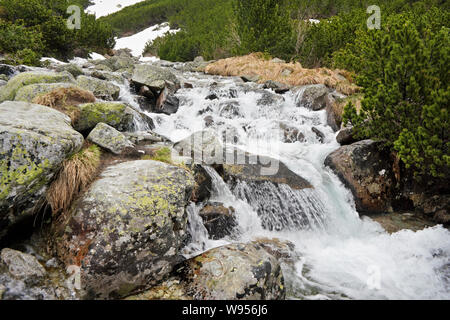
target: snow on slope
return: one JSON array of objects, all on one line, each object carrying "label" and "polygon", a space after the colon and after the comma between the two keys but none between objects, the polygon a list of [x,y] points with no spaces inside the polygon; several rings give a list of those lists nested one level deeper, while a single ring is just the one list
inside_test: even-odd
[{"label": "snow on slope", "polygon": [[131,36],[122,38],[116,39],[116,44],[115,49],[128,48],[132,50],[132,54],[137,57],[141,56],[146,45],[147,41],[152,41],[158,37],[163,35],[167,32],[174,33],[179,30],[170,30],[170,27],[168,23],[164,23],[159,25],[155,25],[144,30]]},{"label": "snow on slope", "polygon": [[115,12],[119,11],[125,7],[128,6],[144,1],[145,0],[93,0],[94,4],[94,5],[88,7],[86,11],[95,14],[97,18],[108,15]]}]

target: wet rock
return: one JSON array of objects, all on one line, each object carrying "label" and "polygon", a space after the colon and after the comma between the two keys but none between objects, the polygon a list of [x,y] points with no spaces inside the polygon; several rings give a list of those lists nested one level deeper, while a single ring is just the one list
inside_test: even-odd
[{"label": "wet rock", "polygon": [[260,76],[258,75],[245,75],[241,76],[241,79],[245,82],[258,82],[260,80]]},{"label": "wet rock", "polygon": [[229,119],[233,119],[239,117],[243,117],[242,112],[241,114],[239,103],[236,101],[230,101],[228,102],[224,102],[219,104],[219,115],[222,117]]},{"label": "wet rock", "polygon": [[311,85],[301,87],[297,90],[296,103],[298,107],[304,107],[316,111],[326,108],[327,104],[329,89],[325,85],[321,84]]},{"label": "wet rock", "polygon": [[211,191],[213,190],[211,176],[207,172],[203,166],[199,164],[194,165],[194,170],[195,188],[193,194],[194,199],[191,201],[197,202],[201,202],[205,201],[209,199],[211,195]]},{"label": "wet rock", "polygon": [[168,115],[175,114],[178,110],[180,103],[179,99],[172,93],[170,92],[168,88],[164,88],[161,93],[156,103],[156,106],[154,110],[155,113],[162,113]]},{"label": "wet rock", "polygon": [[338,135],[336,137],[337,142],[342,145],[348,145],[357,142],[357,139],[354,138],[353,133],[353,128],[349,127],[347,127],[339,131]]},{"label": "wet rock", "polygon": [[155,285],[171,272],[174,265],[182,261],[179,252],[187,235],[186,227],[187,217],[185,209],[194,186],[194,178],[185,170],[160,162],[150,161],[131,161],[108,167],[80,200],[75,205],[73,211],[55,224],[53,230],[57,254],[67,267],[72,265],[80,267],[82,297],[99,299],[120,298]]},{"label": "wet rock", "polygon": [[153,112],[156,102],[154,98],[152,99],[150,99],[144,96],[137,96],[136,98],[136,102],[137,102],[141,110],[147,112]]},{"label": "wet rock", "polygon": [[219,99],[216,93],[212,93],[210,94],[204,98],[207,100],[215,100]]},{"label": "wet rock", "polygon": [[347,146],[343,146],[328,156],[325,161],[325,165],[329,166],[338,176],[343,183],[351,190],[355,198],[356,208],[360,214],[371,214],[392,211],[391,204],[394,194],[396,184],[393,169],[393,164],[389,152],[381,149],[381,144],[370,140],[363,140]]},{"label": "wet rock", "polygon": [[214,123],[214,119],[210,114],[208,117],[207,115],[204,119],[205,127],[211,127]]},{"label": "wet rock", "polygon": [[104,123],[99,123],[90,133],[87,140],[113,153],[118,155],[129,154],[138,154],[138,153],[133,144],[123,134],[112,127]]},{"label": "wet rock", "polygon": [[83,136],[72,128],[70,118],[60,112],[44,106],[22,102],[14,102],[8,101],[0,104],[0,235],[0,239],[5,235],[9,227],[32,215],[35,207],[45,194],[49,183],[65,159],[80,149],[83,142]]},{"label": "wet rock", "polygon": [[166,82],[171,82],[175,84],[179,83],[177,78],[170,70],[166,68],[162,68],[157,66],[144,64],[140,64],[135,67],[131,80],[138,88],[144,85],[148,87],[155,92],[159,93],[161,91],[166,87]]},{"label": "wet rock", "polygon": [[91,130],[99,123],[105,123],[120,131],[128,131],[134,128],[134,117],[136,116],[136,112],[132,109],[124,104],[112,102],[101,102],[97,103],[92,103],[80,105],[79,107],[81,111],[78,121],[74,125],[75,129],[80,132],[85,132]]},{"label": "wet rock", "polygon": [[138,94],[147,98],[151,100],[154,100],[156,98],[153,92],[146,86],[142,86],[139,90]]},{"label": "wet rock", "polygon": [[271,256],[260,244],[252,242],[247,244],[232,244],[207,251],[201,255],[182,263],[177,269],[182,284],[186,292],[185,296],[189,296],[197,300],[281,300],[285,298],[284,280],[280,265],[275,257]]},{"label": "wet rock", "polygon": [[280,123],[280,128],[283,132],[283,142],[286,143],[304,142],[305,140],[305,135],[301,132],[300,132],[298,128],[289,126],[283,123]]},{"label": "wet rock", "polygon": [[291,88],[287,85],[280,82],[275,81],[271,80],[269,80],[265,82],[263,86],[264,89],[271,89],[275,91],[275,93],[280,94],[282,94],[288,92],[290,89]]},{"label": "wet rock", "polygon": [[298,190],[312,187],[308,181],[291,171],[285,164],[278,160],[265,156],[256,156],[236,149],[233,153],[227,152],[227,156],[226,159],[230,160],[235,159],[222,165],[220,169],[225,180],[233,185],[240,181],[252,182],[257,184],[261,184],[265,182],[271,182],[275,185],[284,184],[288,185],[292,188]]},{"label": "wet rock", "polygon": [[266,106],[269,105],[275,105],[279,106],[284,103],[285,99],[281,96],[267,91],[264,91],[261,98],[257,100],[257,104],[260,105]]},{"label": "wet rock", "polygon": [[46,94],[56,89],[61,88],[68,88],[81,89],[74,84],[68,83],[41,83],[37,84],[28,85],[23,87],[18,90],[15,96],[15,101],[20,101],[31,102],[38,96]]},{"label": "wet rock", "polygon": [[21,73],[17,75],[10,79],[6,85],[0,88],[0,103],[7,100],[11,101],[15,99],[16,94],[22,87],[33,84],[40,83],[60,83],[62,82],[75,83],[75,79],[70,73],[66,72],[58,73],[54,72],[40,71],[34,71],[28,72]]},{"label": "wet rock", "polygon": [[5,75],[7,78],[8,79],[12,77],[16,74],[17,71],[16,68],[10,65],[4,64],[0,64],[0,75]]},{"label": "wet rock", "polygon": [[369,218],[379,223],[387,232],[392,234],[405,229],[414,231],[418,231],[435,225],[436,224],[427,219],[422,215],[415,214],[411,213],[389,213],[385,214],[380,214],[372,216]]},{"label": "wet rock", "polygon": [[79,76],[76,81],[77,85],[82,88],[86,90],[90,91],[98,98],[108,101],[113,101],[118,99],[120,94],[120,87],[108,81],[86,76]]},{"label": "wet rock", "polygon": [[316,136],[320,143],[323,143],[325,139],[325,136],[323,132],[322,132],[318,129],[316,127],[312,127],[312,131]]},{"label": "wet rock", "polygon": [[211,239],[218,240],[223,238],[232,234],[233,230],[237,225],[234,208],[230,207],[224,207],[223,203],[215,202],[209,202],[200,210],[199,214],[202,219]]}]

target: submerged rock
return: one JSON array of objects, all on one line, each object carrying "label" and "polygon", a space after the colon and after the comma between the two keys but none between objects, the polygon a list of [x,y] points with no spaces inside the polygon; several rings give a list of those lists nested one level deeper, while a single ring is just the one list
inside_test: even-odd
[{"label": "submerged rock", "polygon": [[224,207],[223,203],[215,202],[209,202],[200,210],[199,214],[202,219],[211,239],[218,240],[230,235],[231,235],[233,230],[237,225],[234,208],[230,207]]},{"label": "submerged rock", "polygon": [[82,75],[77,78],[76,82],[78,86],[86,90],[90,91],[98,98],[109,101],[113,101],[118,99],[120,94],[120,87],[108,81]]},{"label": "submerged rock", "polygon": [[127,154],[132,154],[137,153],[134,144],[129,141],[123,134],[112,127],[104,123],[99,123],[90,133],[86,140],[94,143],[103,148],[113,153],[118,155]]},{"label": "submerged rock", "polygon": [[120,131],[127,131],[134,128],[134,119],[136,112],[132,109],[124,104],[112,102],[100,102],[98,103],[93,103],[80,105],[79,107],[81,111],[78,121],[74,124],[74,128],[78,131],[83,132],[93,129],[98,123],[105,123]]},{"label": "submerged rock", "polygon": [[71,119],[59,111],[44,106],[22,102],[12,102],[8,101],[0,104],[0,239],[7,233],[8,227],[32,215],[34,208],[44,195],[51,180],[63,161],[72,154],[79,150],[83,142],[83,136],[71,128]]},{"label": "submerged rock", "polygon": [[172,271],[172,267],[181,260],[179,252],[187,236],[186,226],[187,216],[185,209],[194,186],[194,180],[191,174],[185,170],[160,162],[147,160],[126,162],[107,168],[74,207],[75,209],[54,225],[54,236],[57,253],[66,266],[74,265],[80,267],[82,295],[87,298],[103,299],[124,297],[137,291],[156,284]]},{"label": "submerged rock", "polygon": [[21,73],[17,75],[10,79],[6,85],[0,88],[0,102],[8,100],[13,101],[17,93],[22,87],[33,84],[42,83],[58,83],[65,82],[74,83],[75,81],[74,77],[70,73],[66,72],[58,73],[54,72],[42,71],[34,71],[28,72]]},{"label": "submerged rock", "polygon": [[329,166],[338,176],[343,183],[351,190],[355,198],[356,203],[356,207],[359,213],[364,214],[380,213],[392,211],[391,204],[396,183],[393,167],[389,152],[381,150],[381,144],[370,140],[363,140],[347,146],[343,146],[328,156],[325,161],[325,165]]}]

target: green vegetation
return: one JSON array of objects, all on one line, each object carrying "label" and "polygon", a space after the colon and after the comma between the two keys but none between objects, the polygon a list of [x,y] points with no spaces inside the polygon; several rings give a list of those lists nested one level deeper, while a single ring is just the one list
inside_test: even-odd
[{"label": "green vegetation", "polygon": [[71,1],[49,0],[0,0],[0,43],[0,53],[5,54],[11,63],[35,65],[39,64],[39,59],[44,55],[67,60],[75,55],[84,56],[93,51],[105,52],[114,47],[114,40],[111,28],[106,24],[95,20],[94,16],[86,14],[81,9],[81,28],[73,30],[67,29],[67,19],[70,15],[66,12],[68,5],[75,4],[84,7],[90,3],[85,0]]}]

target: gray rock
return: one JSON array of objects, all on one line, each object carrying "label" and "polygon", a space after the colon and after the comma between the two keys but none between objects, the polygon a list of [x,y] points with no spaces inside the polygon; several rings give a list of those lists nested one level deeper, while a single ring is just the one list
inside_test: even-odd
[{"label": "gray rock", "polygon": [[58,65],[55,69],[57,72],[61,72],[66,71],[73,75],[75,78],[79,76],[84,74],[83,69],[78,66],[79,65],[73,64],[60,64],[62,65]]},{"label": "gray rock", "polygon": [[311,109],[315,111],[321,110],[327,106],[327,102],[329,90],[325,85],[321,84],[311,85],[301,87],[297,90],[296,103],[298,107],[303,107]]},{"label": "gray rock", "polygon": [[44,195],[49,183],[64,160],[72,154],[80,149],[83,142],[83,136],[71,128],[71,119],[60,112],[44,106],[22,102],[12,102],[8,101],[0,104],[0,229],[0,238],[6,234],[8,227],[21,220],[32,215],[34,207]]},{"label": "gray rock", "polygon": [[245,244],[232,244],[207,251],[201,255],[185,262],[177,269],[185,289],[186,295],[198,300],[280,300],[285,299],[284,279],[279,262],[260,245],[256,242]]},{"label": "gray rock", "polygon": [[159,93],[161,91],[166,87],[166,82],[171,82],[175,84],[179,83],[177,78],[169,69],[151,65],[142,64],[136,65],[131,79],[134,84],[140,87],[145,85],[154,91]]},{"label": "gray rock", "polygon": [[160,162],[147,160],[126,162],[107,168],[79,201],[75,204],[73,212],[67,215],[66,219],[59,221],[53,226],[56,251],[61,260],[68,266],[73,265],[80,266],[80,271],[82,294],[85,298],[93,298],[100,299],[125,297],[135,292],[155,285],[171,272],[174,265],[182,260],[179,253],[187,236],[186,226],[187,216],[185,209],[194,186],[194,180],[191,174],[183,169]]},{"label": "gray rock", "polygon": [[6,248],[1,251],[0,256],[1,261],[7,268],[9,272],[13,277],[17,279],[22,280],[29,284],[35,284],[42,280],[43,276],[45,278],[46,272],[44,268],[38,261],[34,256],[10,249]]},{"label": "gray rock", "polygon": [[260,76],[258,75],[245,75],[241,76],[241,79],[245,82],[258,82],[260,80]]},{"label": "gray rock", "polygon": [[94,143],[103,148],[115,154],[119,155],[124,154],[137,153],[133,144],[123,134],[112,127],[104,123],[99,123],[90,133],[86,140]]},{"label": "gray rock", "polygon": [[108,81],[82,75],[77,78],[76,82],[78,86],[86,90],[90,91],[98,98],[108,101],[113,101],[118,99],[120,94],[120,87]]},{"label": "gray rock", "polygon": [[180,102],[178,98],[175,95],[170,92],[168,88],[164,88],[161,93],[156,103],[156,106],[154,110],[155,113],[164,113],[162,114],[170,115],[176,113],[178,110]]}]

